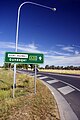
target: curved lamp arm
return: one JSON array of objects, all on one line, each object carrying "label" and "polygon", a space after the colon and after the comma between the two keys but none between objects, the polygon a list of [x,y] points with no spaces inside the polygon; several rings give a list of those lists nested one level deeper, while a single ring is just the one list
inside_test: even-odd
[{"label": "curved lamp arm", "polygon": [[47,6],[36,3],[27,1],[28,2],[24,2],[19,6],[18,11],[17,26],[16,33],[16,48],[15,50],[17,53],[17,49],[18,45],[17,47],[18,41],[18,37],[19,27],[19,23],[20,13],[21,7],[25,4],[31,4],[42,7],[48,9],[53,10],[51,11],[56,11],[56,8],[52,8]]}]

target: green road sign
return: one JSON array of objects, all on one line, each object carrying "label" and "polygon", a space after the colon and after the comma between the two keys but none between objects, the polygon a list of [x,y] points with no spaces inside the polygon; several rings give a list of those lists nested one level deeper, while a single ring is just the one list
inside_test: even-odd
[{"label": "green road sign", "polygon": [[6,52],[5,55],[5,62],[8,63],[13,63],[26,64],[40,64],[44,62],[44,55],[40,53],[28,53],[14,52]]}]

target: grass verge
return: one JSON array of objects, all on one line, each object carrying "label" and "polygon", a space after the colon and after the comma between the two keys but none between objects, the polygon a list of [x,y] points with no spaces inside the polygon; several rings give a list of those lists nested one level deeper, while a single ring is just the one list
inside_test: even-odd
[{"label": "grass verge", "polygon": [[28,76],[25,74],[21,74],[17,73],[17,87],[15,93],[15,97],[13,100],[12,95],[12,90],[13,76],[13,72],[8,70],[0,70],[0,120],[60,120],[60,119],[56,102],[53,96],[47,87],[42,84],[38,79],[37,82],[37,92],[35,96],[34,93],[34,82],[33,78]]},{"label": "grass verge", "polygon": [[80,74],[80,70],[56,70],[46,69],[42,69],[39,71],[48,72],[58,73],[65,74],[77,74],[75,75]]}]

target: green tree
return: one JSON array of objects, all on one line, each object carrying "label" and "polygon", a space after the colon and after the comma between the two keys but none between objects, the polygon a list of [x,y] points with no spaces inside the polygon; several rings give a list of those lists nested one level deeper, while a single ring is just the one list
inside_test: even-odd
[{"label": "green tree", "polygon": [[7,71],[9,64],[8,63],[4,63],[4,67]]},{"label": "green tree", "polygon": [[50,68],[48,64],[47,66],[46,64],[45,69],[49,69]]},{"label": "green tree", "polygon": [[34,64],[30,64],[31,69],[33,69],[35,65]]},{"label": "green tree", "polygon": [[40,67],[38,63],[36,66],[38,69]]},{"label": "green tree", "polygon": [[24,68],[27,69],[28,69],[28,64],[24,64]]},{"label": "green tree", "polygon": [[49,67],[51,68],[49,69],[55,69],[55,66],[53,65]]}]

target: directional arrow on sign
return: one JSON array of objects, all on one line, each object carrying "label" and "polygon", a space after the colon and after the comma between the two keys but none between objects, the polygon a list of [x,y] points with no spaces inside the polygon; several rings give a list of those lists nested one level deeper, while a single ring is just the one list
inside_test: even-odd
[{"label": "directional arrow on sign", "polygon": [[8,60],[11,61],[11,58]]},{"label": "directional arrow on sign", "polygon": [[40,55],[39,60],[42,60],[42,57]]}]

